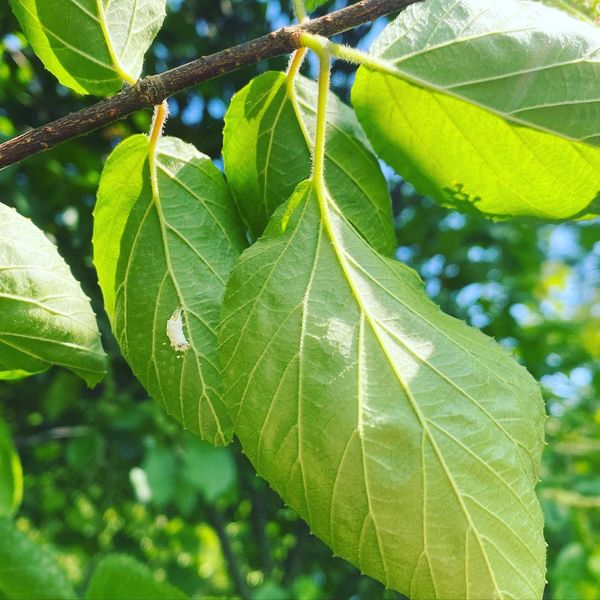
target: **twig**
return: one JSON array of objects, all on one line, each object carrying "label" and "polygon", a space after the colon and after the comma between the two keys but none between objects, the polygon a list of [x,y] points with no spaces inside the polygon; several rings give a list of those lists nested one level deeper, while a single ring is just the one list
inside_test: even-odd
[{"label": "twig", "polygon": [[261,61],[294,51],[301,46],[300,36],[303,32],[329,37],[404,8],[421,0],[363,0],[350,6],[316,19],[294,26],[283,28],[256,39],[196,60],[157,75],[151,75],[115,95],[82,110],[69,115],[0,144],[0,169],[79,136],[121,119],[138,110],[153,107],[172,95],[183,91],[200,83]]},{"label": "twig", "polygon": [[17,447],[22,447],[36,445],[50,440],[65,439],[79,437],[84,437],[89,435],[94,431],[91,427],[83,425],[81,426],[67,426],[57,427],[36,433],[28,436],[18,437],[15,438],[15,443]]},{"label": "twig", "polygon": [[249,589],[244,578],[237,562],[235,554],[233,550],[229,536],[226,530],[225,521],[218,507],[207,506],[207,510],[211,518],[212,523],[219,537],[224,557],[227,563],[229,574],[232,580],[233,586],[237,595],[246,600],[250,598],[250,594]]}]

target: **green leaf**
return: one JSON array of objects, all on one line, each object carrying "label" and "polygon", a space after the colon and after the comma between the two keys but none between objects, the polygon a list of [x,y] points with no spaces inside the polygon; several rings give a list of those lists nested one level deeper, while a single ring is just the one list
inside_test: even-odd
[{"label": "green leaf", "polygon": [[[317,86],[314,81],[298,76],[295,83],[295,97],[290,97],[287,88],[287,78],[283,73],[267,72],[254,79],[233,98],[225,118],[223,153],[226,175],[241,214],[252,235],[256,238],[261,235],[273,211],[290,197],[297,184],[310,176],[312,166],[311,151],[314,141],[316,121]],[[390,199],[386,182],[354,112],[331,93],[328,104],[328,145],[326,151],[326,176],[329,186],[348,218],[375,248],[385,254],[392,254],[396,246]]]},{"label": "green leaf", "polygon": [[307,11],[311,12],[315,10],[319,7],[327,3],[330,0],[304,0],[304,4]]},{"label": "green leaf", "polygon": [[6,517],[11,516],[16,512],[22,501],[23,489],[23,474],[20,459],[12,441],[9,429],[5,422],[0,417],[0,517]]},{"label": "green leaf", "polygon": [[106,372],[106,358],[102,348],[96,320],[88,299],[51,242],[29,221],[7,206],[0,204],[0,379],[12,379],[41,372],[53,365],[66,367],[81,377],[91,386],[99,382]]},{"label": "green leaf", "polygon": [[329,196],[319,202],[311,183],[301,184],[284,209],[277,212],[262,238],[243,254],[228,283],[219,338],[226,391],[225,399],[244,450],[258,472],[334,551],[371,576],[412,598],[540,598],[544,587],[544,547],[542,515],[535,493],[544,436],[544,407],[537,383],[505,350],[477,330],[442,313],[426,296],[416,272],[373,251],[347,222]]},{"label": "green leaf", "polygon": [[143,465],[143,469],[146,474],[146,480],[151,492],[151,500],[157,507],[162,508],[171,502],[175,496],[177,491],[177,458],[174,452],[166,447],[161,445],[152,447],[147,451]]},{"label": "green leaf", "polygon": [[509,0],[432,0],[411,6],[384,30],[371,51],[383,71],[373,67],[360,67],[353,91],[353,102],[372,143],[383,158],[418,189],[445,204],[460,209],[472,208],[495,217],[522,216],[553,220],[587,217],[598,214],[597,202],[600,197],[600,100],[597,83],[600,73],[596,52],[600,44],[600,29],[536,2]]},{"label": "green leaf", "polygon": [[235,462],[228,448],[215,448],[199,440],[192,438],[186,441],[183,457],[184,463],[182,473],[183,478],[196,489],[201,492],[206,502],[212,505],[222,496],[233,488],[237,480],[237,474]]},{"label": "green leaf", "polygon": [[48,70],[54,74],[62,84],[81,94],[109,95],[120,90],[124,81],[133,84],[141,74],[144,55],[161,27],[165,14],[166,0],[10,0],[11,7],[35,52]]},{"label": "green leaf", "polygon": [[73,600],[77,597],[73,588],[62,569],[57,563],[53,552],[48,546],[33,542],[26,534],[17,529],[11,520],[7,518],[0,518],[0,593],[5,595],[9,600]]},{"label": "green leaf", "polygon": [[598,6],[598,2],[591,2],[588,0],[541,0],[547,5],[555,7],[588,22],[595,23],[596,19],[600,16],[600,7]]},{"label": "green leaf", "polygon": [[186,596],[182,591],[166,582],[160,582],[155,580],[150,569],[130,556],[117,554],[111,554],[102,559],[95,570],[85,596],[86,600],[186,600]]},{"label": "green leaf", "polygon": [[[211,443],[224,444],[231,438],[231,426],[221,398],[221,384],[216,347],[216,334],[222,297],[229,273],[245,245],[244,235],[223,177],[211,161],[192,146],[174,138],[162,138],[159,142],[156,157],[156,196],[152,190],[148,138],[142,134],[129,138],[117,147],[108,160],[100,182],[93,234],[94,258],[107,312],[124,356],[151,396],[163,404],[167,412],[179,420],[181,424]],[[179,317],[171,339],[167,334],[168,321],[173,317]],[[185,343],[180,349],[171,346],[178,338]]]}]

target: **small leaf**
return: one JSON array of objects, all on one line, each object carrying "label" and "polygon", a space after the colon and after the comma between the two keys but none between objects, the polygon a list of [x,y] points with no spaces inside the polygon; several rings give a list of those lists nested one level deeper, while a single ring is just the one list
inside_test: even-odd
[{"label": "small leaf", "polygon": [[196,489],[201,492],[206,502],[212,505],[222,496],[231,490],[237,481],[237,474],[234,460],[229,449],[225,448],[215,448],[199,440],[192,438],[187,440],[183,455],[183,466],[182,475],[184,479]]},{"label": "small leaf", "polygon": [[[156,196],[152,188],[148,138],[142,134],[129,138],[117,147],[108,160],[101,178],[94,222],[94,259],[108,315],[124,356],[151,396],[163,404],[167,412],[179,420],[181,424],[211,443],[220,444],[228,442],[231,436],[231,426],[221,398],[221,384],[216,347],[216,331],[224,289],[230,271],[245,245],[244,235],[223,177],[211,161],[192,146],[174,138],[165,137],[159,141],[156,157]],[[168,335],[168,322],[180,318],[180,328],[189,346],[173,347],[173,331]]]},{"label": "small leaf", "polygon": [[177,458],[174,452],[170,449],[161,445],[150,447],[146,453],[143,465],[143,469],[146,475],[146,481],[150,489],[152,502],[159,508],[163,508],[171,502],[175,496],[177,491]]},{"label": "small leaf", "polygon": [[23,492],[23,474],[20,459],[12,441],[9,429],[5,422],[0,417],[0,517],[5,517],[12,516],[17,510],[21,504]]},{"label": "small leaf", "polygon": [[4,594],[9,600],[74,600],[77,596],[63,569],[57,564],[54,553],[48,546],[34,542],[25,534],[18,530],[9,518],[0,518],[0,594]]},{"label": "small leaf", "polygon": [[307,11],[311,12],[315,10],[319,7],[327,3],[330,0],[304,0],[304,4]]},{"label": "small leaf", "polygon": [[10,0],[11,6],[33,49],[49,71],[53,73],[62,84],[81,94],[108,95],[119,91],[124,81],[133,84],[141,74],[144,55],[160,28],[165,15],[166,0]]},{"label": "small leaf", "polygon": [[29,221],[7,206],[0,204],[0,379],[13,379],[41,372],[53,365],[66,367],[81,377],[91,386],[97,384],[106,373],[106,358],[102,348],[96,320],[88,299],[51,242]]},{"label": "small leaf", "polygon": [[426,296],[416,272],[373,251],[354,230],[328,195],[320,200],[309,181],[300,185],[287,205],[276,213],[262,238],[243,254],[227,285],[219,337],[227,404],[242,446],[258,472],[333,550],[374,578],[412,598],[541,598],[544,582],[544,547],[542,514],[535,494],[544,437],[544,407],[538,384],[501,347],[475,329],[442,313]]},{"label": "small leaf", "polygon": [[[273,211],[290,197],[297,184],[310,176],[312,167],[311,151],[314,141],[316,121],[317,86],[314,81],[298,76],[295,82],[295,97],[290,97],[287,88],[287,77],[282,73],[268,72],[255,78],[233,98],[225,118],[223,155],[226,175],[242,216],[255,239],[261,235]],[[354,112],[331,92],[328,104],[328,145],[326,151],[326,178],[340,206],[350,220],[370,243],[382,253],[392,254],[396,247],[390,200],[387,184]]]},{"label": "small leaf", "polygon": [[166,582],[160,582],[155,579],[150,569],[130,556],[118,554],[111,554],[104,557],[99,563],[94,572],[85,596],[85,600],[186,600],[186,595],[179,589]]},{"label": "small leaf", "polygon": [[517,216],[556,220],[595,216],[600,189],[600,98],[598,94],[600,29],[536,2],[509,0],[432,0],[411,6],[384,30],[371,51],[383,68],[360,67],[353,91],[353,102],[372,143],[383,158],[420,191],[453,208],[474,209],[498,218]]}]

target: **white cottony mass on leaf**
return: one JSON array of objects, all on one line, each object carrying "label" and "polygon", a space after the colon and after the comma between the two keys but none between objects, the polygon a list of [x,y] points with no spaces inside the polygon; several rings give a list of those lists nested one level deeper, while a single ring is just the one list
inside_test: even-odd
[{"label": "white cottony mass on leaf", "polygon": [[166,137],[160,139],[153,161],[149,155],[149,138],[138,134],[127,139],[116,148],[108,160],[101,177],[94,223],[94,260],[108,315],[124,356],[150,395],[161,402],[167,411],[186,427],[211,443],[224,444],[231,438],[231,425],[221,398],[221,383],[216,346],[216,334],[222,298],[229,273],[245,245],[243,231],[223,176],[207,157],[179,139]]},{"label": "white cottony mass on leaf", "polygon": [[600,211],[600,28],[539,3],[522,0],[431,0],[411,6],[383,31],[371,50],[375,64],[359,68],[352,101],[376,151],[419,190],[443,203],[461,209],[471,208],[498,218],[518,216],[555,220],[596,216]]},{"label": "white cottony mass on leaf", "polygon": [[166,0],[10,0],[11,6],[32,47],[47,69],[55,75],[61,83],[77,92],[100,95],[109,95],[120,90],[124,82],[134,83],[141,74],[144,55],[162,25],[165,14]]},{"label": "white cottony mass on leaf", "polygon": [[545,549],[542,514],[535,493],[544,439],[544,406],[537,382],[503,348],[477,330],[445,314],[425,295],[421,280],[413,270],[378,254],[365,243],[329,196],[321,201],[311,182],[301,183],[288,203],[276,212],[262,238],[242,255],[227,286],[219,335],[219,351],[224,370],[225,401],[243,448],[257,470],[331,548],[367,574],[414,599],[541,598],[545,579]]},{"label": "white cottony mass on leaf", "polygon": [[55,247],[33,223],[5,205],[0,204],[0,379],[14,379],[41,372],[55,365],[69,369],[84,379],[89,386],[95,386],[106,373],[106,362],[94,313],[88,299]]}]

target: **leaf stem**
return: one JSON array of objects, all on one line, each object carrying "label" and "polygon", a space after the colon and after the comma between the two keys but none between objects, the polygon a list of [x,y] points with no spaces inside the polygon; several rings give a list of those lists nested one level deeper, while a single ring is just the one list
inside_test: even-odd
[{"label": "leaf stem", "polygon": [[322,36],[306,33],[301,35],[301,43],[305,46],[314,50],[318,47],[326,50],[333,56],[337,58],[353,64],[364,65],[381,72],[398,75],[398,72],[393,63],[373,56],[367,53],[345,45],[335,43]]},{"label": "leaf stem", "polygon": [[318,39],[313,45],[313,40],[307,41],[312,45],[311,49],[316,53],[319,59],[318,100],[315,142],[313,154],[313,169],[312,178],[316,188],[320,200],[323,201],[327,197],[325,178],[325,154],[327,119],[327,105],[330,83],[330,52]]},{"label": "leaf stem", "polygon": [[303,62],[308,48],[299,48],[293,55],[287,71],[286,91],[295,113],[300,127],[309,149],[312,148],[313,144],[305,123],[298,101],[295,83],[296,77]]},{"label": "leaf stem", "polygon": [[156,146],[162,134],[163,129],[169,113],[168,104],[166,100],[155,107],[151,128],[149,136],[150,140],[149,147],[149,154],[153,159],[156,148]]},{"label": "leaf stem", "polygon": [[304,4],[303,0],[294,0],[294,11],[297,19],[299,23],[305,22],[308,18]]},{"label": "leaf stem", "polygon": [[151,181],[153,195],[155,202],[159,202],[159,195],[155,156],[158,142],[161,138],[164,126],[169,114],[168,104],[165,99],[161,104],[155,106],[153,119],[149,136],[149,146],[148,151]]},{"label": "leaf stem", "polygon": [[288,66],[287,73],[288,81],[288,85],[290,85],[289,82],[293,82],[300,69],[306,55],[307,48],[300,48],[294,52]]}]

